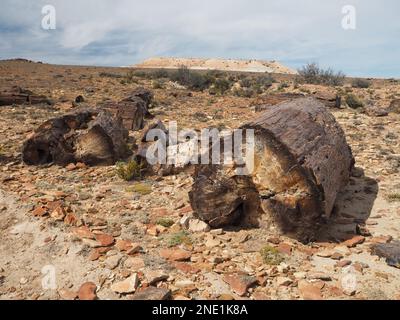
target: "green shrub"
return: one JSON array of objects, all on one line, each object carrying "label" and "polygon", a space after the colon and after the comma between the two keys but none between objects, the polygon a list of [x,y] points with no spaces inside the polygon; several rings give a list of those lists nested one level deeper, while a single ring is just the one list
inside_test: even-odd
[{"label": "green shrub", "polygon": [[346,97],[346,102],[349,107],[353,109],[357,109],[363,107],[363,103],[358,97],[353,94],[348,94]]},{"label": "green shrub", "polygon": [[244,88],[250,88],[252,86],[253,82],[253,80],[251,78],[247,77],[239,81],[241,87]]},{"label": "green shrub", "polygon": [[116,165],[116,173],[118,177],[126,181],[130,181],[135,178],[141,178],[143,167],[143,166],[136,161],[135,160],[131,160],[126,163],[122,162],[118,162]]},{"label": "green shrub", "polygon": [[113,73],[107,72],[100,72],[99,75],[101,77],[110,78],[114,78],[119,79],[124,77],[120,74]]},{"label": "green shrub", "polygon": [[160,79],[169,78],[169,72],[167,70],[163,69],[158,69],[154,71],[151,74],[151,78],[154,79]]},{"label": "green shrub", "polygon": [[218,79],[215,81],[214,88],[217,94],[221,94],[222,95],[231,88],[231,84],[232,85],[230,81],[226,79]]},{"label": "green shrub", "polygon": [[181,244],[185,244],[189,245],[192,244],[192,241],[189,235],[186,231],[180,231],[169,236],[168,240],[167,238],[167,243],[168,247],[172,247],[177,246]]},{"label": "green shrub", "polygon": [[321,68],[315,63],[311,63],[304,66],[298,70],[299,76],[299,81],[310,84],[319,84],[337,86],[344,84],[345,75],[340,71],[336,73],[330,68],[326,69]]},{"label": "green shrub", "polygon": [[260,86],[261,86],[262,90],[263,89],[271,87],[275,80],[270,74],[264,74],[266,75],[258,76],[256,79],[256,84]]},{"label": "green shrub", "polygon": [[391,193],[393,194],[389,194],[387,198],[388,198],[389,202],[400,202],[400,193]]},{"label": "green shrub", "polygon": [[254,93],[255,92],[251,89],[247,88],[236,88],[233,90],[233,94],[236,96],[240,97],[249,98],[253,97]]},{"label": "green shrub", "polygon": [[181,66],[177,71],[170,73],[170,80],[175,81],[191,90],[195,90],[202,91],[208,88],[211,84],[209,77],[198,72],[189,70],[186,66]]},{"label": "green shrub", "polygon": [[352,82],[352,87],[355,88],[369,88],[371,84],[370,81],[369,81],[365,79],[360,79],[360,78],[358,79],[354,79]]},{"label": "green shrub", "polygon": [[271,246],[267,245],[268,246],[263,247],[260,251],[261,256],[264,262],[265,263],[269,265],[278,265],[284,261],[284,259],[283,257],[277,249]]},{"label": "green shrub", "polygon": [[161,218],[157,220],[156,224],[159,225],[160,225],[167,228],[171,227],[174,223],[175,222],[171,219],[167,218]]},{"label": "green shrub", "polygon": [[164,82],[160,80],[153,80],[152,84],[152,88],[155,89],[163,89],[164,87]]},{"label": "green shrub", "polygon": [[140,194],[141,195],[146,195],[152,193],[152,189],[151,185],[141,183],[137,183],[133,185],[126,188],[125,191],[128,192],[135,192]]}]

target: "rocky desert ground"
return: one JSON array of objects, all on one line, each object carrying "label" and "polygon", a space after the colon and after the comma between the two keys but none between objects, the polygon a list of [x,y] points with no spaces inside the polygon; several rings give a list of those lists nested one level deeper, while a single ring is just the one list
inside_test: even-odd
[{"label": "rocky desert ground", "polygon": [[[232,89],[219,92],[192,90],[163,77],[150,77],[143,71],[126,68],[110,68],[59,66],[20,60],[0,61],[0,92],[16,85],[47,97],[52,103],[0,105],[0,299],[173,299],[177,300],[200,299],[234,300],[307,299],[400,299],[400,278],[398,241],[400,237],[400,104],[395,100],[400,98],[400,81],[371,79],[367,87],[354,85],[349,78],[344,85],[334,86],[297,83],[294,75],[272,75],[276,81],[250,94],[233,94]],[[304,244],[285,236],[268,232],[262,229],[234,226],[221,229],[211,229],[191,217],[192,209],[187,196],[194,179],[187,172],[166,176],[147,176],[127,182],[116,175],[116,166],[89,166],[82,164],[28,166],[22,162],[21,152],[24,141],[45,121],[72,111],[82,105],[94,107],[109,100],[119,101],[139,86],[151,90],[155,96],[149,111],[162,122],[177,121],[179,127],[199,129],[209,127],[232,129],[260,114],[258,106],[268,104],[273,97],[283,97],[293,94],[313,95],[324,100],[337,95],[342,97],[342,107],[329,109],[343,129],[356,161],[356,167],[348,185],[339,195],[331,219],[313,242]],[[389,259],[375,255],[371,247],[377,244],[393,244],[394,249]],[[351,94],[363,102],[364,107],[350,108],[346,102]],[[243,75],[241,82],[234,79],[237,74],[232,72],[233,88],[239,90],[248,74]]]}]

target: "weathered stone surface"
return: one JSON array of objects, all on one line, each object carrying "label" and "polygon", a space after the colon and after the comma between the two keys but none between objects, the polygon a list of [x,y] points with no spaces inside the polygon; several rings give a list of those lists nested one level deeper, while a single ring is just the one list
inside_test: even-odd
[{"label": "weathered stone surface", "polygon": [[171,296],[171,291],[167,289],[163,288],[158,288],[150,286],[140,291],[136,292],[132,298],[132,300],[166,300],[170,298]]},{"label": "weathered stone surface", "polygon": [[386,243],[374,244],[372,247],[372,253],[380,257],[385,258],[388,265],[398,268],[400,268],[400,241],[394,241],[390,243]]},{"label": "weathered stone surface", "polygon": [[97,298],[96,289],[97,291],[97,285],[92,282],[87,282],[83,284],[82,284],[79,290],[78,289],[78,294],[79,300],[96,300]]},{"label": "weathered stone surface", "polygon": [[136,290],[139,284],[139,279],[137,274],[132,275],[126,279],[120,282],[115,283],[111,286],[111,290],[117,293],[122,294],[127,294],[134,293]]}]

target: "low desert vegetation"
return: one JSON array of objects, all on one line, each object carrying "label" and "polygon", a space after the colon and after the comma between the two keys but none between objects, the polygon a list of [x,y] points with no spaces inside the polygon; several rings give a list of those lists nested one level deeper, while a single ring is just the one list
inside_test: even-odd
[{"label": "low desert vegetation", "polygon": [[175,222],[171,219],[167,218],[161,218],[157,220],[156,224],[159,225],[160,225],[167,228],[171,227],[174,223]]},{"label": "low desert vegetation", "polygon": [[352,87],[355,88],[360,88],[365,89],[369,88],[371,84],[369,80],[358,78],[352,81]]},{"label": "low desert vegetation", "polygon": [[281,253],[275,248],[269,245],[265,245],[260,251],[261,256],[263,260],[263,262],[269,265],[278,265],[284,261],[284,259]]},{"label": "low desert vegetation", "polygon": [[130,160],[127,162],[117,162],[116,167],[116,173],[118,177],[126,181],[130,181],[134,179],[135,178],[141,178],[142,174],[143,166],[136,161],[134,160]]},{"label": "low desert vegetation", "polygon": [[317,63],[309,63],[298,70],[299,76],[298,82],[302,83],[320,85],[338,86],[343,85],[345,78],[345,74],[340,71],[336,72],[330,68],[326,69],[320,68]]},{"label": "low desert vegetation", "polygon": [[170,235],[167,240],[167,246],[170,247],[174,247],[182,244],[191,245],[192,243],[192,241],[189,234],[185,231],[181,231]]},{"label": "low desert vegetation", "polygon": [[345,100],[347,104],[350,108],[355,109],[362,108],[364,105],[362,101],[356,96],[353,94],[347,94]]},{"label": "low desert vegetation", "polygon": [[[185,66],[182,66],[176,70],[168,70],[162,69],[150,71],[134,71],[122,81],[126,83],[132,83],[131,75],[138,78],[143,78],[152,80],[152,85],[154,89],[161,89],[165,87],[165,81],[169,80],[177,83],[193,91],[207,91],[212,95],[224,95],[231,93],[236,96],[245,97],[252,97],[257,94],[261,94],[272,86],[276,81],[269,73],[250,75],[242,73],[235,74],[214,70],[205,72],[201,71],[191,70]],[[234,88],[235,84],[239,85]]]}]

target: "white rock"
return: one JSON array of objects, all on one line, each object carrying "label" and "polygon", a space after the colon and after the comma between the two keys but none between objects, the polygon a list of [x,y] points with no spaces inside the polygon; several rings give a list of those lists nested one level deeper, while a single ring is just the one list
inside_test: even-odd
[{"label": "white rock", "polygon": [[188,225],[188,229],[192,232],[206,232],[210,231],[210,226],[206,223],[200,220],[196,219],[190,219]]},{"label": "white rock", "polygon": [[284,277],[277,277],[277,282],[278,286],[288,286],[292,284],[293,282],[290,278]]},{"label": "white rock", "polygon": [[124,294],[134,293],[136,290],[139,284],[139,279],[137,274],[134,274],[122,281],[116,283],[111,286],[111,290],[117,293]]}]

